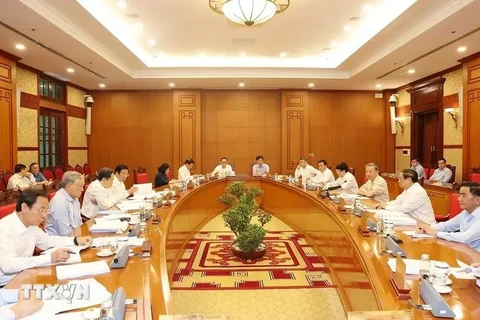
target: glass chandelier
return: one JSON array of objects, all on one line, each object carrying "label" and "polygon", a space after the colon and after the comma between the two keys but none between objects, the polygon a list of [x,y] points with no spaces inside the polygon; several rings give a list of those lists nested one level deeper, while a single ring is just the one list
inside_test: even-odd
[{"label": "glass chandelier", "polygon": [[285,11],[289,6],[291,0],[209,0],[209,4],[211,9],[226,16],[231,21],[249,26],[260,24],[265,22],[273,17],[277,13]]}]

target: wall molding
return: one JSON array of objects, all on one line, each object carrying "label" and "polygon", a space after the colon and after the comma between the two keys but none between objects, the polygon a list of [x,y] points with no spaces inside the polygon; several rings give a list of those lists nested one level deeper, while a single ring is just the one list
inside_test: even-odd
[{"label": "wall molding", "polygon": [[74,146],[70,147],[70,146],[66,148],[69,150],[88,150],[88,147],[72,147]]},{"label": "wall molding", "polygon": [[85,108],[81,108],[76,106],[66,104],[66,113],[68,117],[73,117],[77,118],[86,119],[86,110]]},{"label": "wall molding", "polygon": [[40,98],[40,107],[43,108],[51,109],[63,112],[66,112],[66,106],[59,103],[51,101],[46,99]]},{"label": "wall molding", "polygon": [[40,149],[37,147],[17,147],[17,151],[37,151]]},{"label": "wall molding", "polygon": [[443,146],[445,150],[446,149],[461,149],[463,148],[463,144],[456,144],[452,145],[445,145]]},{"label": "wall molding", "polygon": [[37,95],[33,95],[28,93],[22,92],[21,91],[20,102],[20,107],[37,110],[38,112],[40,105],[40,97]]},{"label": "wall molding", "polygon": [[412,147],[410,146],[395,146],[395,149],[409,149]]}]

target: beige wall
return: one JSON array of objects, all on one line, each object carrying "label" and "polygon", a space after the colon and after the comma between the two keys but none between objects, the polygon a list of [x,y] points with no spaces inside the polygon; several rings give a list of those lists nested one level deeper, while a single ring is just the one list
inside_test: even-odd
[{"label": "beige wall", "polygon": [[71,86],[67,86],[66,91],[67,89],[67,104],[70,105],[82,108],[85,108],[85,102],[84,104],[85,99],[84,96],[87,93],[83,91]]},{"label": "beige wall", "polygon": [[[86,120],[79,118],[69,116],[67,120],[68,122],[68,161],[70,165],[74,167],[76,164],[83,165],[84,163],[88,163],[88,150],[73,150],[69,148],[87,148],[87,136],[85,132]],[[67,105],[69,105],[81,108],[85,108],[85,104],[84,104],[86,92],[83,91],[71,86],[67,86]]]},{"label": "beige wall", "polygon": [[21,68],[17,68],[17,87],[19,87],[21,91],[32,95],[37,95],[38,93],[38,85],[37,83],[38,79],[37,74],[36,74],[32,72]]},{"label": "beige wall", "polygon": [[17,143],[18,147],[38,147],[38,113],[36,109],[22,108],[21,106],[19,116],[20,126],[18,127],[17,134]]},{"label": "beige wall", "polygon": [[18,151],[17,154],[17,162],[25,165],[28,167],[31,163],[36,162],[38,162],[38,151],[34,150],[26,150],[24,151]]},{"label": "beige wall", "polygon": [[88,163],[88,157],[87,150],[69,150],[68,152],[68,156],[69,162],[71,166],[75,167],[76,164],[83,166],[83,164]]},{"label": "beige wall", "polygon": [[87,147],[87,136],[85,133],[85,127],[86,123],[85,119],[78,118],[72,117],[68,117],[68,147]]}]

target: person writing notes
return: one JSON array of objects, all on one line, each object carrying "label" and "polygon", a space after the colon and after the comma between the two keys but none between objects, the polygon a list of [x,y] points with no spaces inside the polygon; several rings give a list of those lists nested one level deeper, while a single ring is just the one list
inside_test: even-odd
[{"label": "person writing notes", "polygon": [[334,182],[335,180],[333,173],[327,166],[327,161],[325,160],[321,160],[317,162],[318,171],[319,171],[316,175],[312,180],[312,182],[316,183],[325,184],[330,182]]},{"label": "person writing notes", "polygon": [[129,175],[129,170],[126,165],[120,164],[115,168],[114,172],[114,176],[113,183],[111,189],[118,202],[122,201],[126,199],[130,196],[133,196],[136,189],[134,186],[127,190],[126,191],[125,182]]},{"label": "person writing notes", "polygon": [[99,211],[112,209],[118,201],[111,189],[114,179],[114,174],[112,169],[108,168],[101,168],[98,172],[98,179],[90,183],[84,195],[83,204],[82,208],[83,216],[88,219],[96,216]]},{"label": "person writing notes", "polygon": [[307,163],[307,159],[302,157],[300,160],[298,165],[295,171],[295,178],[299,178],[301,177],[303,179],[308,180],[315,177],[316,175],[320,173],[320,171],[316,169],[312,166]]},{"label": "person writing notes", "polygon": [[[5,320],[15,320],[20,319],[26,317],[35,313],[41,309],[43,305],[43,300],[36,300],[36,294],[31,294],[29,299],[24,299],[24,291],[16,289],[0,289],[0,319]],[[13,304],[16,303],[15,305],[11,306],[8,304]]]},{"label": "person writing notes", "polygon": [[35,189],[31,189],[21,192],[17,201],[15,211],[11,214],[0,220],[0,287],[9,282],[14,276],[23,270],[52,263],[66,262],[70,256],[68,249],[59,249],[49,254],[43,254],[38,256],[34,256],[34,252],[37,247],[42,250],[55,247],[78,245],[84,245],[88,244],[92,241],[91,237],[68,237],[50,236],[38,227],[43,221],[48,212],[49,203],[45,192]]},{"label": "person writing notes", "polygon": [[338,178],[336,181],[328,183],[326,186],[330,189],[341,189],[345,191],[349,191],[353,193],[358,193],[358,184],[355,178],[348,170],[348,166],[344,161],[336,166],[336,171]]},{"label": "person writing notes", "polygon": [[220,164],[216,166],[212,174],[213,175],[218,173],[218,175],[223,177],[226,176],[227,173],[233,173],[233,169],[232,169],[231,165],[228,164],[228,160],[226,157],[222,157],[221,160]]},{"label": "person writing notes", "polygon": [[452,176],[452,171],[448,168],[446,166],[446,159],[442,158],[438,160],[438,167],[434,172],[434,174],[430,177],[429,181],[431,182],[448,183],[449,183],[450,180]]},{"label": "person writing notes", "polygon": [[404,191],[393,201],[380,203],[376,208],[383,208],[389,211],[400,212],[407,214],[429,225],[436,223],[432,205],[426,191],[418,182],[418,176],[417,172],[411,169],[405,169],[400,173],[398,180],[399,185]]},{"label": "person writing notes", "polygon": [[418,175],[418,179],[426,178],[424,167],[421,165],[418,158],[413,158],[411,161],[411,169],[416,171]]},{"label": "person writing notes", "polygon": [[191,158],[187,158],[189,159],[186,159],[183,166],[178,169],[178,180],[180,181],[184,181],[189,180],[189,179],[191,176],[190,170],[192,169],[195,163],[193,159]]},{"label": "person writing notes", "polygon": [[420,226],[421,230],[426,233],[445,240],[467,244],[472,248],[480,252],[480,184],[473,182],[464,182],[460,188],[459,201],[459,205],[463,210],[461,213],[450,220],[436,224],[431,226],[425,225]]},{"label": "person writing notes", "polygon": [[33,174],[27,171],[27,167],[23,164],[17,164],[14,169],[15,173],[15,174],[10,177],[7,184],[7,189],[25,189],[30,187],[35,186],[36,183],[29,178],[29,177]]},{"label": "person writing notes", "polygon": [[253,165],[252,170],[252,175],[255,176],[260,176],[267,175],[269,172],[269,167],[268,165],[264,163],[264,159],[263,156],[260,155],[256,157],[256,164]]},{"label": "person writing notes", "polygon": [[360,187],[358,194],[363,195],[379,202],[389,202],[389,196],[387,183],[385,179],[379,175],[379,170],[378,166],[374,163],[370,163],[365,166],[366,177],[368,180],[365,184]]}]

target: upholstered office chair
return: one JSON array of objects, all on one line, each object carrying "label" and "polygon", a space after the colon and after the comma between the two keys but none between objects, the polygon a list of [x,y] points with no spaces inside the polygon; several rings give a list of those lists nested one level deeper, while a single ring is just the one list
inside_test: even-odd
[{"label": "upholstered office chair", "polygon": [[138,167],[133,170],[134,172],[134,184],[137,184],[148,183],[149,181],[147,173],[146,168],[142,167]]},{"label": "upholstered office chair", "polygon": [[452,176],[450,180],[449,179],[449,183],[453,183],[455,182],[456,170],[456,166],[452,166],[448,164],[445,166],[450,169],[452,172]]},{"label": "upholstered office chair", "polygon": [[5,171],[4,180],[5,187],[6,186],[8,186],[8,182],[11,177],[12,177],[14,173],[12,171],[9,170]]},{"label": "upholstered office chair", "polygon": [[16,203],[11,203],[9,204],[0,206],[0,219],[1,219],[10,214],[14,212],[16,207]]},{"label": "upholstered office chair", "polygon": [[81,167],[78,163],[75,167],[75,171],[81,174],[84,174],[84,169],[83,171],[82,165]]},{"label": "upholstered office chair", "polygon": [[74,171],[74,170],[73,166],[69,165],[66,166],[66,171]]},{"label": "upholstered office chair", "polygon": [[462,210],[460,207],[458,199],[459,194],[457,193],[452,193],[450,199],[449,211],[447,215],[443,216],[444,215],[435,215],[435,218],[437,222],[447,221],[448,220],[453,218],[462,212]]},{"label": "upholstered office chair", "polygon": [[4,174],[2,170],[0,173],[0,192],[5,190],[6,188],[6,186],[4,180]]},{"label": "upholstered office chair", "polygon": [[469,181],[477,182],[480,183],[480,167],[473,167],[468,170],[468,173]]},{"label": "upholstered office chair", "polygon": [[355,176],[355,168],[353,167],[349,167],[348,170],[351,174]]},{"label": "upholstered office chair", "polygon": [[86,175],[91,175],[92,173],[92,172],[91,168],[89,164],[85,163],[83,166],[83,173]]},{"label": "upholstered office chair", "polygon": [[47,181],[53,180],[55,179],[53,171],[49,168],[44,168],[42,172],[43,175]]},{"label": "upholstered office chair", "polygon": [[235,164],[229,163],[229,164],[231,167],[234,173],[235,171],[236,173],[236,169]]},{"label": "upholstered office chair", "polygon": [[62,167],[58,166],[54,168],[54,173],[55,179],[61,181],[64,173],[64,169]]}]

